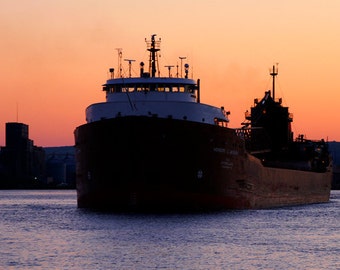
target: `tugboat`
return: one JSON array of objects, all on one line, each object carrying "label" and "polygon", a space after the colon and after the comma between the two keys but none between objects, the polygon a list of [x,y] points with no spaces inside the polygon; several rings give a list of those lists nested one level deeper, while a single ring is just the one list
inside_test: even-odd
[{"label": "tugboat", "polygon": [[79,208],[92,208],[119,211],[166,211],[236,209],[254,209],[311,203],[327,202],[330,195],[331,169],[326,141],[312,141],[300,136],[294,141],[290,125],[292,118],[287,107],[282,107],[281,100],[276,101],[274,94],[275,78],[277,73],[273,67],[273,91],[267,91],[261,101],[255,100],[251,113],[247,112],[243,127],[236,129],[228,127],[228,111],[223,107],[216,107],[200,102],[200,82],[189,78],[189,65],[181,62],[186,57],[181,57],[180,71],[173,78],[171,71],[172,66],[166,66],[169,72],[168,77],[160,77],[158,55],[161,40],[152,35],[150,40],[146,40],[147,48],[150,54],[148,71],[144,69],[144,63],[140,62],[140,76],[131,77],[131,66],[134,60],[126,59],[129,63],[129,77],[123,77],[121,73],[121,51],[118,60],[118,76],[115,78],[114,69],[110,69],[110,77],[103,86],[107,102],[93,104],[86,108],[86,123],[76,128],[74,133],[75,137],[77,172],[77,202]]}]

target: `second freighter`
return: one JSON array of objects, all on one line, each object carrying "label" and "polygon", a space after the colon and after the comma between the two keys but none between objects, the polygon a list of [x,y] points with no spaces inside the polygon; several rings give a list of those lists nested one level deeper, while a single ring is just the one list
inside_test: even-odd
[{"label": "second freighter", "polygon": [[[181,72],[172,78],[170,65],[168,77],[160,77],[158,66],[158,53],[160,49],[160,41],[153,35],[147,43],[147,49],[150,53],[148,70],[144,70],[144,63],[140,62],[140,76],[136,77],[123,77],[121,73],[115,79],[114,69],[110,69],[111,77],[104,85],[103,89],[106,94],[106,102],[93,104],[86,109],[86,124],[76,127],[75,138],[77,169],[77,185],[78,207],[95,208],[115,210],[150,210],[155,211],[176,210],[250,209],[325,202],[329,201],[331,182],[331,169],[326,142],[307,140],[301,136],[294,140],[290,125],[292,118],[287,107],[283,107],[280,100],[275,100],[274,92],[276,71],[273,67],[273,91],[267,91],[262,100],[255,100],[254,106],[246,115],[246,121],[241,129],[228,128],[228,112],[224,109],[200,103],[200,81],[188,78],[189,68],[187,64],[180,66]],[[130,71],[133,59],[129,61]]]}]

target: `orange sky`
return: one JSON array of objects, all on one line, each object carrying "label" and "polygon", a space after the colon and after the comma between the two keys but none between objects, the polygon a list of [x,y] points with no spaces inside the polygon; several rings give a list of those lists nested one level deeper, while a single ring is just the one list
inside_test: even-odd
[{"label": "orange sky", "polygon": [[[186,56],[193,70],[194,79],[201,78],[201,101],[226,108],[231,111],[229,127],[239,127],[244,117],[244,113],[253,103],[255,97],[261,98],[266,90],[272,88],[268,69],[275,63],[280,63],[276,97],[282,97],[284,105],[288,106],[294,115],[293,128],[296,134],[304,134],[311,139],[324,139],[340,141],[339,113],[340,101],[340,70],[338,62],[340,58],[340,0],[287,0],[283,1],[261,0],[185,0],[162,1],[152,0],[136,1],[88,0],[0,0],[0,24],[1,30],[0,53],[0,145],[5,145],[5,122],[18,121],[30,125],[30,137],[37,146],[51,146],[74,145],[73,132],[75,127],[85,122],[85,108],[91,103],[105,100],[101,85],[107,80],[107,68],[117,67],[117,48],[123,48],[123,58],[135,59],[133,70],[138,71],[138,62],[148,60],[144,39],[155,33],[162,38],[160,66],[177,65],[179,56]],[[162,74],[167,76],[167,70],[163,67]]]}]

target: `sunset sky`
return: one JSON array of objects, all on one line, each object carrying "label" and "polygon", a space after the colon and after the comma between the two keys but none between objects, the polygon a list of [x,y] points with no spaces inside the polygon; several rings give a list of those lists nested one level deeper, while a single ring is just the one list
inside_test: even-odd
[{"label": "sunset sky", "polygon": [[[85,123],[85,108],[92,103],[106,100],[101,86],[107,78],[109,67],[117,68],[117,48],[123,48],[123,58],[136,59],[132,69],[138,74],[138,62],[147,62],[148,56],[144,39],[154,34],[162,39],[160,63],[162,76],[168,74],[165,65],[175,65],[179,63],[179,56],[185,56],[192,69],[190,73],[196,79],[201,78],[201,101],[231,110],[229,127],[239,127],[244,118],[244,112],[252,106],[254,98],[262,98],[264,91],[271,89],[269,71],[273,64],[278,63],[279,73],[277,80],[276,97],[282,97],[284,105],[289,107],[294,116],[293,125],[294,135],[304,134],[311,139],[324,139],[340,141],[340,0],[287,0],[283,1],[263,0],[176,0],[168,1],[144,0],[124,1],[102,0],[0,0],[0,27],[1,31],[0,50],[0,146],[5,145],[5,123],[18,121],[29,125],[30,137],[37,146],[61,146],[74,144],[73,132],[76,126]],[[126,73],[129,66],[124,62]]]}]

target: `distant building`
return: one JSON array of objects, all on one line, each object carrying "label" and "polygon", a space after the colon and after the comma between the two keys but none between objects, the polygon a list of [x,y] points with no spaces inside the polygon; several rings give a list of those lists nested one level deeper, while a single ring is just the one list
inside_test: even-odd
[{"label": "distant building", "polygon": [[29,139],[29,130],[28,125],[22,123],[10,122],[6,124],[6,146],[1,148],[0,157],[0,187],[11,188],[28,188],[38,186],[40,185],[45,177],[45,153],[43,148],[35,146],[32,140]]},{"label": "distant building", "polygon": [[333,174],[332,189],[336,189],[339,190],[340,188],[340,142],[338,142],[332,141],[334,142],[329,142],[329,149],[332,156],[333,166]]},{"label": "distant building", "polygon": [[73,146],[64,146],[60,147],[48,147],[44,148],[46,155],[46,176],[47,176],[46,180],[48,185],[54,185],[61,188],[62,187],[75,188],[76,169],[75,168],[75,150]]}]

